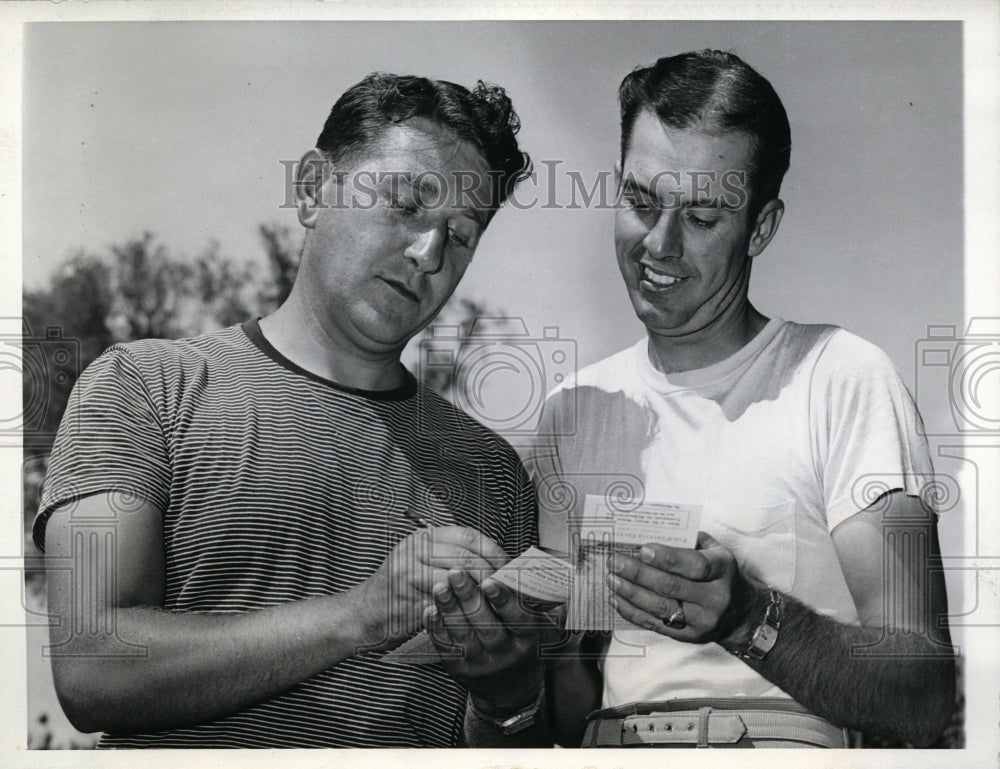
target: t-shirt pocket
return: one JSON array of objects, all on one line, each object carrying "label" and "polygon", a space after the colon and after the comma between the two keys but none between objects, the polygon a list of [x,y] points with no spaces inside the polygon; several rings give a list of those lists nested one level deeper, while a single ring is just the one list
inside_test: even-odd
[{"label": "t-shirt pocket", "polygon": [[741,567],[768,585],[783,592],[789,592],[794,584],[796,561],[795,500],[768,506],[734,506],[716,511],[706,510],[704,529],[718,541],[731,550]]}]

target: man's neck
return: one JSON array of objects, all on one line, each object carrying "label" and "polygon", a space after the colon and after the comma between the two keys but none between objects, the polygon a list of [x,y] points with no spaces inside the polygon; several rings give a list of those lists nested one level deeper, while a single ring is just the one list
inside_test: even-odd
[{"label": "man's neck", "polygon": [[293,363],[311,373],[345,387],[362,390],[381,391],[396,389],[405,382],[405,374],[397,351],[389,351],[381,355],[365,355],[327,331],[297,298],[294,289],[291,297],[272,314],[260,320],[261,333],[276,350]]},{"label": "man's neck", "polygon": [[677,373],[705,368],[728,358],[747,345],[767,324],[769,319],[760,313],[748,302],[741,312],[730,317],[722,317],[708,326],[690,334],[675,336],[663,335],[649,329],[650,343],[648,353],[650,361],[656,369],[665,374]]}]

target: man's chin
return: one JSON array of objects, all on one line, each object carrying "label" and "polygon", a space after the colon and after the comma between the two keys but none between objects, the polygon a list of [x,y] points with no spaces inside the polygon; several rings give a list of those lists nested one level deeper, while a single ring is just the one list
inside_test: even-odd
[{"label": "man's chin", "polygon": [[409,342],[417,334],[406,334],[401,336],[394,334],[383,334],[373,334],[368,337],[371,344],[372,348],[377,350],[386,354],[400,354]]},{"label": "man's chin", "polygon": [[688,332],[688,328],[691,318],[664,311],[646,303],[640,307],[634,306],[638,320],[643,324],[649,335],[674,336],[680,336]]},{"label": "man's chin", "polygon": [[389,315],[377,311],[369,314],[359,329],[372,344],[387,351],[402,350],[412,338],[416,336],[428,325],[429,321],[407,316]]},{"label": "man's chin", "polygon": [[643,323],[650,330],[654,327],[669,327],[673,325],[673,314],[666,312],[652,303],[637,290],[631,290],[629,295],[634,312],[639,321]]}]

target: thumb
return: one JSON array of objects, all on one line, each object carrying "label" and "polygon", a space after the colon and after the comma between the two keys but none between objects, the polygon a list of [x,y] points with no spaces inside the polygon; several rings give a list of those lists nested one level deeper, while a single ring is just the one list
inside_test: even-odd
[{"label": "thumb", "polygon": [[705,531],[699,531],[697,536],[696,549],[706,549],[723,547],[723,545]]}]

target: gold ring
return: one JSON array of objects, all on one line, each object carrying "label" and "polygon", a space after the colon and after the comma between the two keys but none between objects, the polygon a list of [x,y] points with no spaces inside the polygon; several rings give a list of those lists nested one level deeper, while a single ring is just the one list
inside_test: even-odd
[{"label": "gold ring", "polygon": [[686,626],[686,619],[682,603],[678,601],[678,608],[666,619],[665,624],[672,628],[680,629]]}]

